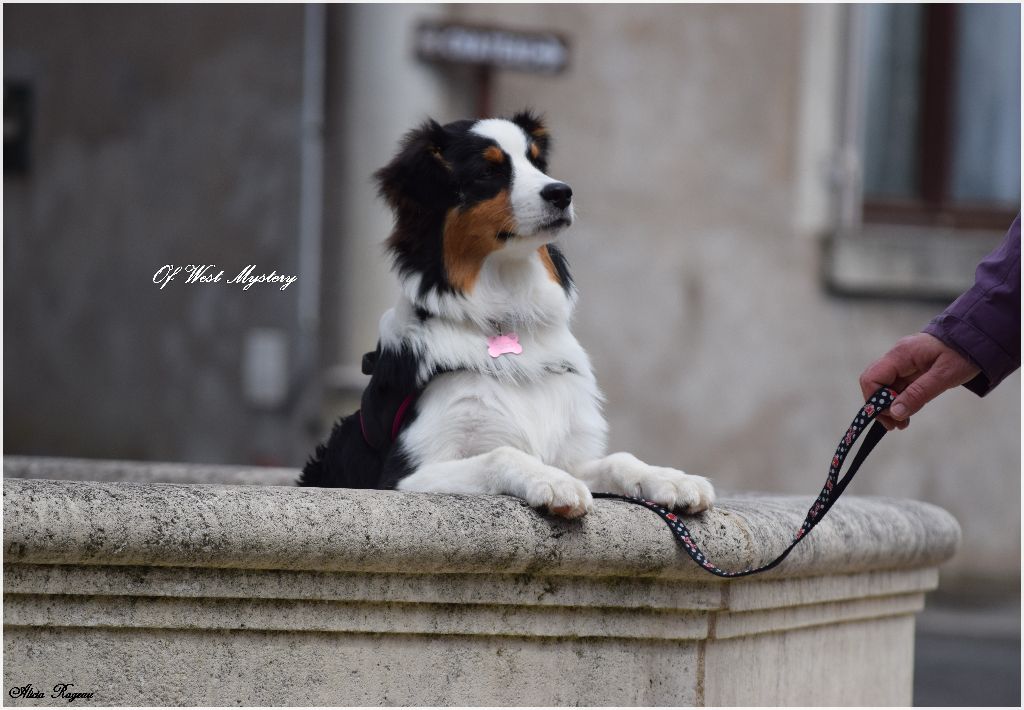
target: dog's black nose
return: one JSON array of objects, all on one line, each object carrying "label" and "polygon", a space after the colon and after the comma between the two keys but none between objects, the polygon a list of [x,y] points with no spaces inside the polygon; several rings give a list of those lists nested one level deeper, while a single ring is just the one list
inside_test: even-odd
[{"label": "dog's black nose", "polygon": [[558,208],[563,209],[569,206],[572,198],[572,190],[570,186],[564,183],[556,182],[547,185],[541,190],[540,194],[543,199]]}]

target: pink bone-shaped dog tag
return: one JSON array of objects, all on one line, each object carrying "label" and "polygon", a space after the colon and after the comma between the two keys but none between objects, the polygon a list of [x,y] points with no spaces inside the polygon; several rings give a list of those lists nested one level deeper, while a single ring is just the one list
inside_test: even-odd
[{"label": "pink bone-shaped dog tag", "polygon": [[518,335],[515,333],[509,333],[500,335],[488,337],[488,354],[493,358],[497,358],[504,354],[509,353],[518,355],[522,353],[523,349],[518,340]]}]

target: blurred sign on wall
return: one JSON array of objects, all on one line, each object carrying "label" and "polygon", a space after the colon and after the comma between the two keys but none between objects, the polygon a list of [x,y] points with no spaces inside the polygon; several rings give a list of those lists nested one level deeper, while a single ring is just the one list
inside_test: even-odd
[{"label": "blurred sign on wall", "polygon": [[467,64],[513,70],[551,74],[563,72],[568,64],[569,50],[568,43],[564,37],[552,32],[530,32],[462,24],[425,22],[416,29],[416,51],[419,58],[428,61]]}]

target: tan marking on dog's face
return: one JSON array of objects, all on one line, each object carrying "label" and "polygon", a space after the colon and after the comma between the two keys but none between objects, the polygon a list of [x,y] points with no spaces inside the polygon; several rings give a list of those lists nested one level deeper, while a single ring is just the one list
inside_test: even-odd
[{"label": "tan marking on dog's face", "polygon": [[543,245],[538,250],[541,260],[551,279],[553,281],[560,286],[562,286],[557,270],[549,253],[547,245]]},{"label": "tan marking on dog's face", "polygon": [[537,159],[540,154],[540,150],[537,144],[531,142],[529,149],[529,154],[533,159]]},{"label": "tan marking on dog's face", "polygon": [[503,244],[498,235],[500,231],[515,231],[515,225],[507,190],[503,190],[493,198],[476,204],[465,210],[454,208],[449,211],[444,224],[443,241],[444,263],[449,283],[463,293],[472,292],[485,259],[488,255],[502,248]]},{"label": "tan marking on dog's face", "polygon": [[505,153],[497,146],[493,145],[484,150],[483,156],[485,160],[494,163],[502,163],[505,159]]}]

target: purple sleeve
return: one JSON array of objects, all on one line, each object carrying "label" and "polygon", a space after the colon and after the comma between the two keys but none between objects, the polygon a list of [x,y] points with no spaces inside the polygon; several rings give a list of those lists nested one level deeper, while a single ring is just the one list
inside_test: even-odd
[{"label": "purple sleeve", "polygon": [[977,267],[975,284],[965,292],[940,315],[933,319],[923,331],[936,337],[968,358],[981,369],[981,373],[964,386],[983,397],[1020,366],[1021,306],[1020,293],[1020,215],[1018,214],[999,247],[985,258]]}]

